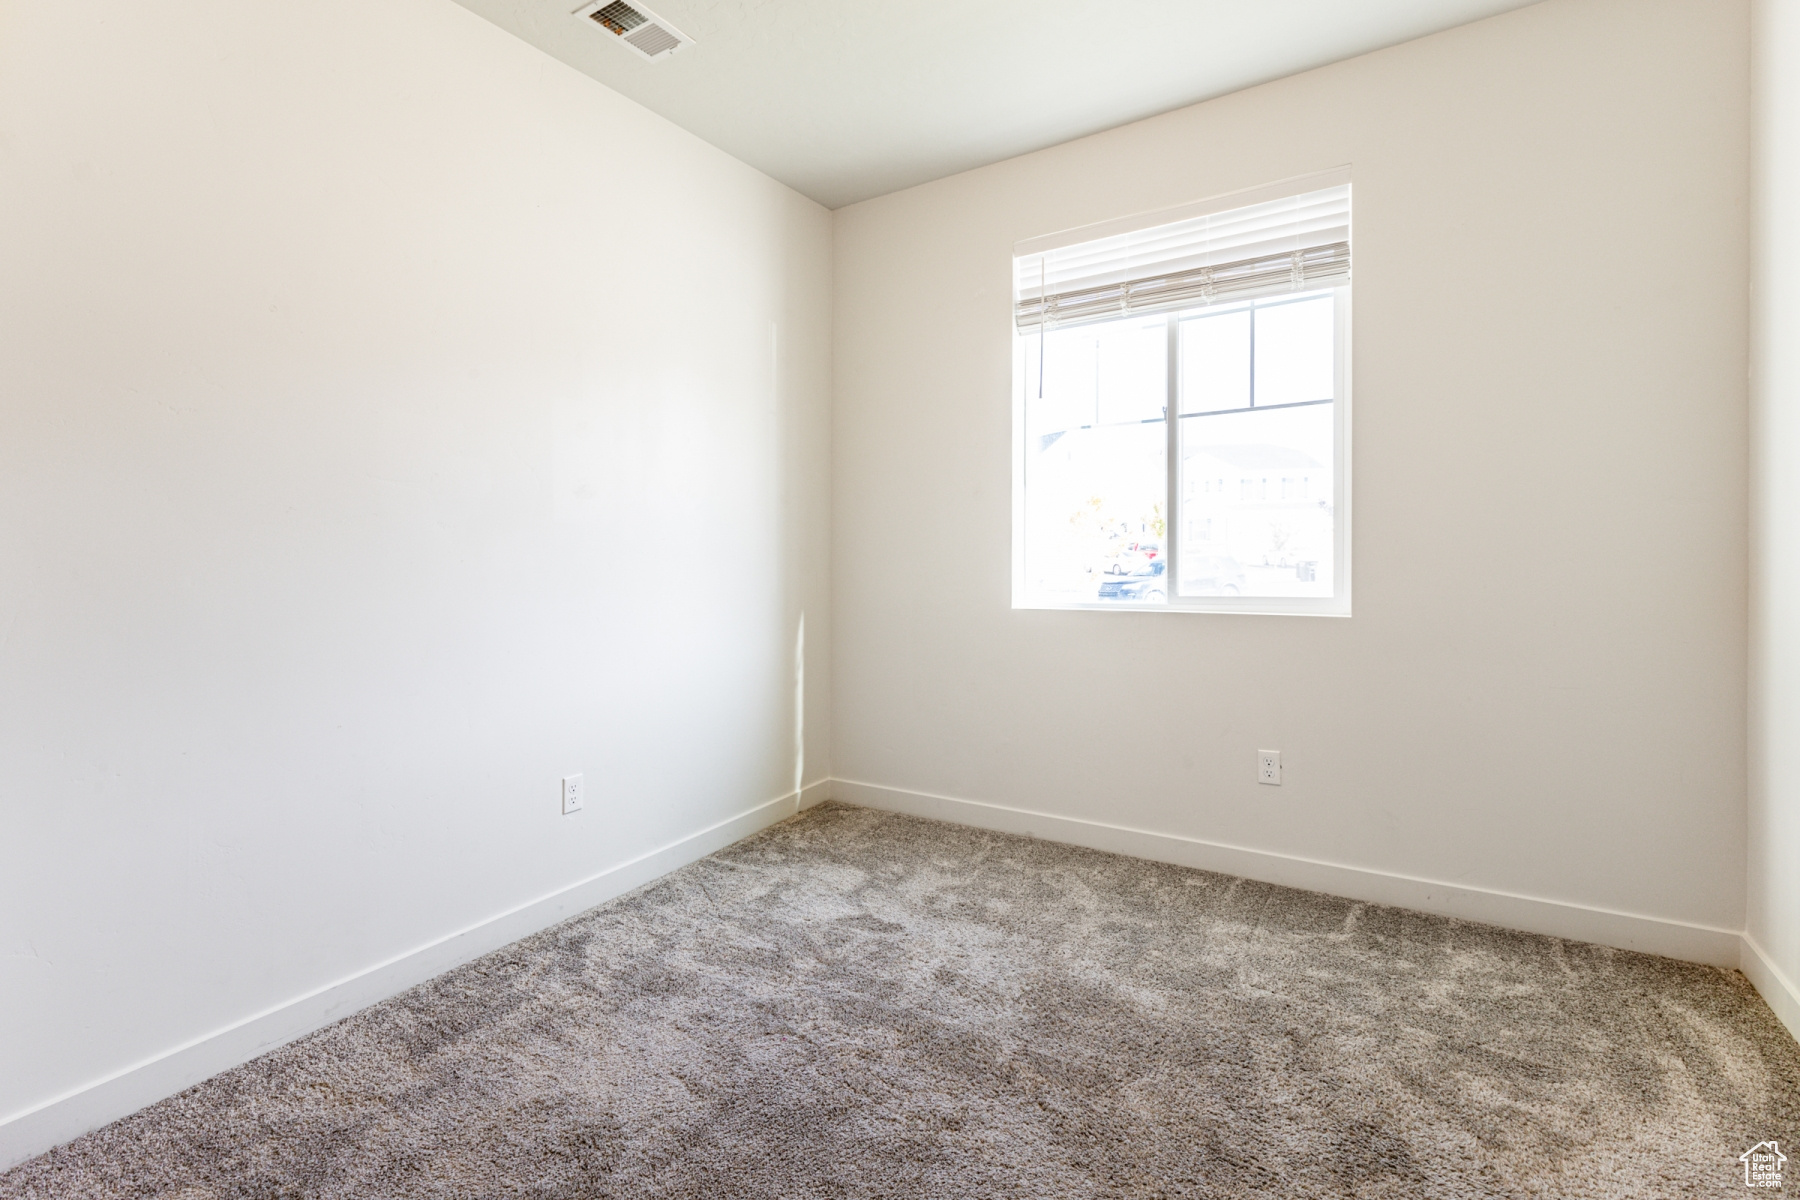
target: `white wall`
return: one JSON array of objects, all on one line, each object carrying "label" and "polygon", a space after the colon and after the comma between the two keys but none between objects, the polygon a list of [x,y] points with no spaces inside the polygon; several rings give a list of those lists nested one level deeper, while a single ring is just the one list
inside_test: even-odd
[{"label": "white wall", "polygon": [[[445,0],[193,0],[144,6],[0,1],[0,1166],[793,811],[796,624],[807,615],[809,782],[827,775],[830,214]],[[585,771],[588,811],[559,816],[558,776]]]},{"label": "white wall", "polygon": [[1747,937],[1752,946],[1743,966],[1788,1025],[1800,1037],[1800,875],[1794,865],[1800,861],[1800,336],[1800,236],[1793,219],[1800,210],[1800,4],[1792,0],[1757,0],[1754,11],[1753,127],[1754,145],[1751,401],[1753,432],[1751,527],[1750,756]]},{"label": "white wall", "polygon": [[[1737,0],[1550,0],[1540,5],[837,212],[834,518],[834,795],[1232,869],[1273,879],[1735,965],[1744,910],[1748,5]],[[1350,619],[1021,611],[1009,608],[1010,440],[1009,252],[1015,240],[1345,165],[1353,167],[1355,204],[1354,469],[1355,614]],[[1283,751],[1284,787],[1254,783],[1256,749]]]}]

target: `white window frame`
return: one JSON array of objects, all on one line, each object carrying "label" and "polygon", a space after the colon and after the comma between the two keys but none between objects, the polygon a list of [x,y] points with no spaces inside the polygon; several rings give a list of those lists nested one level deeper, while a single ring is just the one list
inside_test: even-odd
[{"label": "white window frame", "polygon": [[[1168,361],[1165,408],[1166,466],[1163,549],[1167,595],[1165,601],[1074,601],[1034,596],[1028,587],[1026,566],[1027,362],[1028,332],[1013,326],[1013,449],[1012,608],[1024,610],[1088,610],[1112,612],[1171,612],[1350,617],[1352,610],[1351,432],[1352,428],[1351,283],[1329,289],[1335,298],[1335,365],[1333,493],[1333,593],[1330,597],[1179,596],[1179,532],[1181,516],[1180,421],[1204,418],[1204,414],[1180,413],[1180,321],[1202,313],[1227,311],[1239,305],[1184,310],[1168,314]],[[1020,248],[1042,249],[1054,244],[1066,245],[1302,193],[1320,187],[1322,182],[1348,181],[1347,169],[1222,196],[1167,212],[1126,219],[1020,243]],[[1243,303],[1242,307],[1280,303],[1273,296]]]}]

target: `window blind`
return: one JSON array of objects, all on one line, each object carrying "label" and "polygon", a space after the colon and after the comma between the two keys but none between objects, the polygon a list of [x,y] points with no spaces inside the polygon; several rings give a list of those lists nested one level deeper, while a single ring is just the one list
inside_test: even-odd
[{"label": "window blind", "polygon": [[1343,184],[1015,257],[1015,321],[1019,330],[1068,326],[1134,314],[1172,311],[1345,283],[1350,275],[1350,188]]}]

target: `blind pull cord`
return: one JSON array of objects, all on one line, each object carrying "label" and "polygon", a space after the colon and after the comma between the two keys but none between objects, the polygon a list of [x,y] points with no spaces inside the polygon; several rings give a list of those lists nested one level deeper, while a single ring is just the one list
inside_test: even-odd
[{"label": "blind pull cord", "polygon": [[1047,255],[1041,255],[1040,260],[1040,293],[1039,330],[1040,352],[1038,399],[1042,400],[1044,392],[1044,373],[1047,314]]}]

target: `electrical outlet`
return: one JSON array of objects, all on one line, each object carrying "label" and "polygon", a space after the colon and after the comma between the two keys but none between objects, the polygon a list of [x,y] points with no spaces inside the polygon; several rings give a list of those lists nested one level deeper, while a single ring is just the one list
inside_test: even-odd
[{"label": "electrical outlet", "polygon": [[1280,786],[1282,781],[1281,774],[1280,751],[1258,750],[1258,761],[1257,782],[1260,784]]},{"label": "electrical outlet", "polygon": [[580,773],[563,777],[561,782],[562,814],[569,815],[582,810],[583,798],[583,777]]}]

